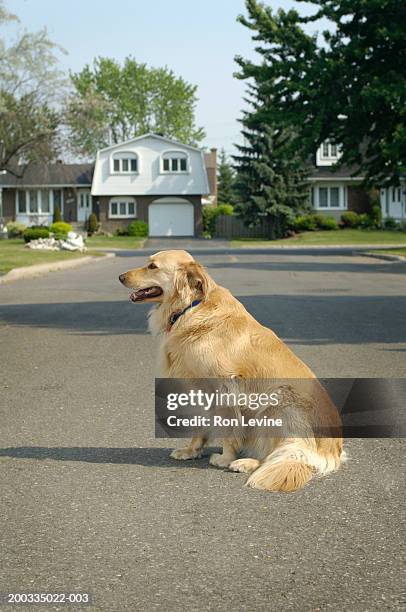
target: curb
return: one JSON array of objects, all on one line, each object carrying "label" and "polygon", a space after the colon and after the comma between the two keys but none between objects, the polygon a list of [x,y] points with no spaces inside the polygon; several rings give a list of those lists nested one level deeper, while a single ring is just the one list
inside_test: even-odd
[{"label": "curb", "polygon": [[397,262],[406,261],[406,258],[401,256],[395,255],[382,254],[363,252],[355,252],[352,254],[356,255],[372,258],[385,261]]},{"label": "curb", "polygon": [[94,263],[115,257],[115,253],[108,253],[102,257],[86,256],[69,261],[62,261],[49,263],[38,264],[30,266],[15,268],[11,270],[6,274],[0,278],[0,284],[3,284],[14,281],[33,278],[44,275],[50,272],[59,271],[76,268],[89,263]]},{"label": "curb", "polygon": [[246,250],[251,249],[261,249],[265,250],[282,249],[297,249],[303,250],[310,249],[308,250],[317,249],[323,250],[334,249],[377,249],[404,248],[406,244],[389,244],[385,245],[381,244],[342,244],[316,245],[318,244],[310,245],[304,244],[300,245],[296,244],[280,244],[272,246],[271,245],[261,246],[260,245],[256,246],[253,243],[252,245],[236,246],[232,246],[233,249],[242,249]]}]

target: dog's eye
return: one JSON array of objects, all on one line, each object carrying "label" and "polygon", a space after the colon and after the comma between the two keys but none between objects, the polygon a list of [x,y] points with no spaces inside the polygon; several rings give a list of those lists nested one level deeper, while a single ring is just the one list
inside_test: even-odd
[{"label": "dog's eye", "polygon": [[151,263],[146,267],[149,269],[157,269],[157,265],[153,263]]}]

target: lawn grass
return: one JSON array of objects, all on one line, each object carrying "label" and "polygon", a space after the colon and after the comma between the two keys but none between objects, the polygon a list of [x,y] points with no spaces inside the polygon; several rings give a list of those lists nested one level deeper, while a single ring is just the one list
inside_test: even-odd
[{"label": "lawn grass", "polygon": [[[9,239],[7,240],[0,240],[0,274],[4,274],[15,268],[28,266],[38,264],[73,259],[83,257],[84,253],[63,251],[36,251],[25,247],[25,242],[21,239]],[[96,256],[96,253],[91,254]]]},{"label": "lawn grass", "polygon": [[98,249],[102,248],[111,249],[138,249],[142,247],[146,240],[146,238],[142,238],[127,236],[100,236],[96,235],[86,239],[86,244],[89,249]]},{"label": "lawn grass", "polygon": [[401,256],[406,258],[406,248],[396,248],[394,249],[381,249],[376,251],[370,250],[372,251],[368,251],[368,253],[378,254],[378,255],[382,254],[389,255],[396,255]]},{"label": "lawn grass", "polygon": [[341,229],[340,230],[305,232],[298,234],[294,237],[277,240],[249,239],[240,239],[231,241],[231,246],[240,247],[282,246],[301,246],[336,245],[386,244],[401,245],[406,245],[406,232],[395,231],[375,230]]}]

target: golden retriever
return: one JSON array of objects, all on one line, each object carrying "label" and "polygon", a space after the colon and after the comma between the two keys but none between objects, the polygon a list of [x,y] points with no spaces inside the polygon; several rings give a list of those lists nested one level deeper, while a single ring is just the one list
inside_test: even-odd
[{"label": "golden retriever", "polygon": [[[181,250],[160,251],[151,257],[144,267],[131,270],[119,276],[119,280],[131,290],[130,299],[134,302],[157,302],[149,316],[149,326],[152,333],[161,339],[159,353],[159,377],[179,378],[308,379],[312,381],[311,403],[295,395],[291,396],[291,407],[298,413],[303,424],[317,431],[317,426],[326,421],[320,415],[328,415],[328,423],[332,430],[341,432],[341,423],[337,412],[328,395],[313,373],[286,345],[274,332],[258,323],[227,289],[216,284],[206,271],[188,252]],[[249,474],[247,485],[260,489],[289,492],[301,488],[315,475],[322,475],[337,470],[343,457],[343,446],[340,432],[336,437],[319,437],[315,434],[304,437],[257,436],[251,431],[248,437],[237,436],[224,438],[222,454],[211,454],[210,464]],[[187,447],[172,451],[171,457],[180,460],[200,458],[203,447],[208,443],[209,434],[193,437]],[[237,458],[241,450],[252,456]]]}]

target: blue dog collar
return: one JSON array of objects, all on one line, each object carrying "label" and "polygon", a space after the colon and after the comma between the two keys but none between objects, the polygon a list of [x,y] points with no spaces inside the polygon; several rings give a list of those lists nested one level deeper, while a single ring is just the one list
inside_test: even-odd
[{"label": "blue dog collar", "polygon": [[194,300],[192,303],[183,310],[172,314],[169,319],[168,328],[168,330],[176,323],[178,319],[190,309],[200,304],[202,300]]}]

